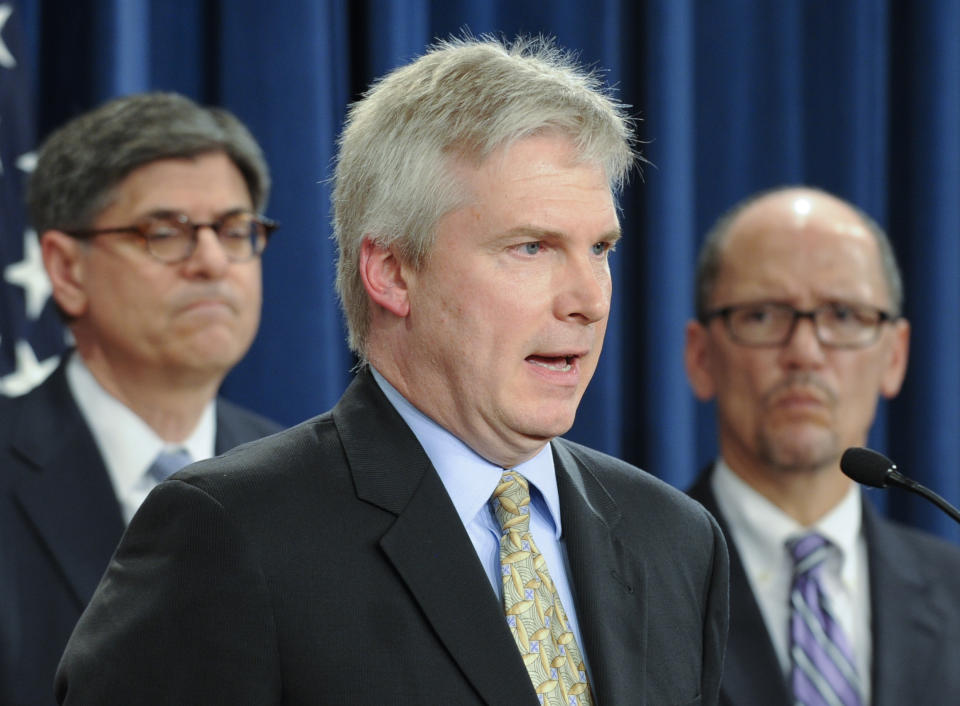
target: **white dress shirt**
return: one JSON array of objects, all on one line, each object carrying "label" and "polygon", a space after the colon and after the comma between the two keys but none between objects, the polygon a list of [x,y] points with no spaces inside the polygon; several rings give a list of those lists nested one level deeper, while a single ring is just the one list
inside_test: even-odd
[{"label": "white dress shirt", "polygon": [[205,408],[193,433],[182,443],[170,444],[161,439],[143,420],[103,388],[88,369],[79,354],[73,353],[68,360],[66,372],[69,388],[94,437],[111,480],[124,520],[128,523],[156,482],[146,471],[161,450],[186,449],[193,461],[209,458],[215,454],[216,412],[213,399]]},{"label": "white dress shirt", "polygon": [[[440,477],[471,540],[497,598],[502,602],[502,579],[499,553],[501,528],[489,503],[490,498],[500,481],[504,469],[484,459],[459,439],[425,415],[404,398],[372,365],[371,370],[377,383],[417,438]],[[528,480],[531,490],[530,529],[536,544],[547,564],[548,569],[589,673],[589,666],[584,650],[568,575],[568,564],[562,537],[562,528],[553,454],[549,443],[535,457],[513,468]]]},{"label": "white dress shirt", "polygon": [[870,623],[870,599],[866,544],[862,532],[862,509],[859,487],[853,484],[840,503],[811,527],[804,527],[742,480],[720,459],[711,478],[712,488],[758,603],[785,675],[790,673],[789,639],[790,595],[794,563],[785,546],[789,538],[815,531],[831,542],[831,551],[821,575],[823,587],[829,598],[835,614],[854,650],[856,665],[865,693],[865,703],[869,703],[872,650]]}]

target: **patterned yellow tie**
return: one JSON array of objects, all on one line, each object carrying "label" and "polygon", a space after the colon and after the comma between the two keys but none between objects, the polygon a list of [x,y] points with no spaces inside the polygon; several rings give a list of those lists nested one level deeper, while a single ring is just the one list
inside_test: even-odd
[{"label": "patterned yellow tie", "polygon": [[567,623],[567,618],[547,569],[546,562],[534,543],[529,530],[529,509],[530,499],[528,482],[522,475],[510,470],[504,472],[490,502],[502,529],[500,548],[504,605],[507,619],[541,704],[564,706],[593,705],[580,650]]}]

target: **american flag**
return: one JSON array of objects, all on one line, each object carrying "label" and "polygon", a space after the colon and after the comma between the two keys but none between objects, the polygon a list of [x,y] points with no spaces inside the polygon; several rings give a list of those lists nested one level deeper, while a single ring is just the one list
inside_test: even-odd
[{"label": "american flag", "polygon": [[24,393],[44,379],[54,368],[65,345],[64,330],[59,321],[50,296],[50,284],[43,267],[37,234],[27,227],[24,200],[26,177],[34,165],[35,132],[33,114],[33,85],[26,59],[23,20],[18,12],[18,2],[0,0],[0,394],[15,395]]}]

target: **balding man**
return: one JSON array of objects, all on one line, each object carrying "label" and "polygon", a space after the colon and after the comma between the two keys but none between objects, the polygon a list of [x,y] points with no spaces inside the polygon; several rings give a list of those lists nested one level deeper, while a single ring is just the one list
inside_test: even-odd
[{"label": "balding man", "polygon": [[881,519],[838,466],[846,447],[865,444],[879,398],[897,395],[907,366],[909,326],[901,315],[902,285],[892,248],[883,230],[855,207],[825,192],[807,188],[783,188],[752,197],[722,217],[705,239],[697,267],[697,318],[687,325],[686,366],[694,393],[702,400],[715,399],[720,457],[698,480],[690,492],[718,517],[731,548],[731,624],[721,697],[722,704],[808,704],[877,705],[954,703],[960,690],[960,551],[944,542]]}]

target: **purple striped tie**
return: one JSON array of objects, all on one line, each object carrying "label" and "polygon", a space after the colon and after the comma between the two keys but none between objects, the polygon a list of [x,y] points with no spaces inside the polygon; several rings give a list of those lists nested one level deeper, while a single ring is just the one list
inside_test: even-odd
[{"label": "purple striped tie", "polygon": [[791,680],[795,706],[862,706],[862,692],[854,661],[850,643],[830,609],[829,602],[820,583],[820,573],[830,548],[828,541],[818,534],[812,533],[788,540],[787,548],[794,560],[794,575],[790,598],[791,606],[790,626],[792,671]]}]

